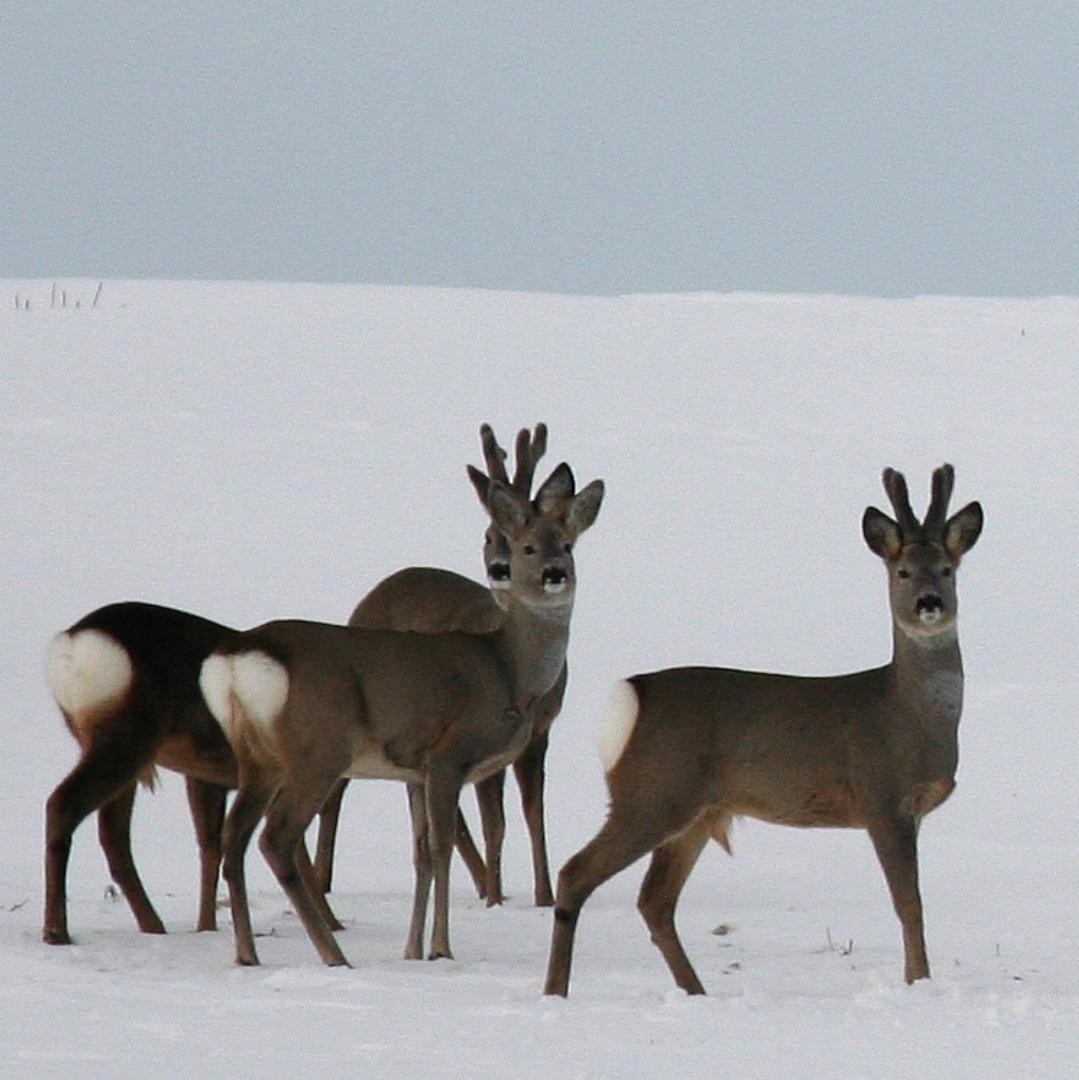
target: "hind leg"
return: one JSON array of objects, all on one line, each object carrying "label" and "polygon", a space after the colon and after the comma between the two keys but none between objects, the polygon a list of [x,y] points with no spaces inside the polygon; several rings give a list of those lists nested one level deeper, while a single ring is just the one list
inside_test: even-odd
[{"label": "hind leg", "polygon": [[625,788],[626,794],[611,786],[611,809],[605,825],[562,869],[558,876],[558,888],[554,903],[554,929],[551,936],[551,953],[543,993],[565,996],[569,993],[569,973],[574,953],[574,939],[581,908],[598,887],[650,851],[655,851],[664,841],[681,833],[691,824],[700,804],[688,797],[677,805],[653,798],[645,788]]},{"label": "hind leg", "polygon": [[222,872],[228,886],[234,933],[236,963],[245,966],[253,966],[259,963],[254,941],[245,877],[245,855],[251,838],[274,792],[276,781],[261,772],[250,767],[240,758],[240,781],[239,788],[225,819],[222,840]]},{"label": "hind leg", "polygon": [[455,840],[455,847],[465,864],[477,893],[478,897],[482,899],[486,897],[486,866],[477,848],[463,813],[459,807],[457,817]]},{"label": "hind leg", "polygon": [[100,844],[105,854],[111,877],[127,900],[141,933],[165,934],[165,928],[147,895],[137,872],[131,849],[130,825],[137,784],[133,781],[124,786],[117,795],[98,809],[98,831]]},{"label": "hind leg", "polygon": [[325,786],[311,794],[298,785],[284,786],[278,791],[266,815],[266,824],[259,842],[260,849],[287,896],[324,963],[330,966],[347,966],[347,960],[334,938],[330,927],[308,889],[300,864],[301,857],[298,853],[305,831],[329,792],[335,779],[335,774]]},{"label": "hind leg", "polygon": [[504,901],[502,886],[501,861],[505,830],[504,798],[505,770],[500,770],[475,785],[485,843],[485,877],[484,894],[487,907],[501,905]]},{"label": "hind leg", "polygon": [[221,860],[221,841],[227,793],[227,788],[187,776],[186,789],[200,855],[200,887],[197,932],[215,931],[217,927],[216,911],[217,889]]},{"label": "hind leg", "polygon": [[657,823],[655,816],[619,815],[613,806],[611,816],[597,835],[565,864],[559,874],[555,906],[552,939],[544,994],[567,995],[575,933],[581,907],[596,888],[660,844],[675,829],[665,829]]},{"label": "hind leg", "polygon": [[648,926],[652,940],[661,951],[678,986],[690,994],[704,994],[704,989],[681,945],[674,924],[674,913],[680,893],[712,832],[712,824],[710,818],[702,817],[682,833],[667,840],[655,849],[639,894],[638,907]]},{"label": "hind leg", "polygon": [[[51,944],[71,944],[67,923],[66,875],[73,833],[86,817],[118,794],[126,786],[133,786],[138,773],[149,764],[153,756],[152,748],[139,748],[121,739],[104,745],[99,740],[85,750],[79,762],[51,794],[46,804],[45,903],[42,940]],[[153,911],[147,898],[146,905]]]}]

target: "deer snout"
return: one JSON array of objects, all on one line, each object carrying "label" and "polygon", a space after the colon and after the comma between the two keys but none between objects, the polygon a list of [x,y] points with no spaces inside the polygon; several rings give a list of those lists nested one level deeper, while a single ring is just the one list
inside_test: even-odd
[{"label": "deer snout", "polygon": [[511,578],[510,564],[503,562],[489,564],[487,572],[489,580],[493,588],[504,588],[509,587]]},{"label": "deer snout", "polygon": [[928,593],[919,597],[915,606],[916,613],[924,623],[933,623],[939,620],[944,614],[944,605],[943,598],[937,593]]},{"label": "deer snout", "polygon": [[545,592],[560,592],[565,589],[568,582],[568,573],[563,567],[555,566],[544,567],[542,574],[542,579],[543,587]]}]

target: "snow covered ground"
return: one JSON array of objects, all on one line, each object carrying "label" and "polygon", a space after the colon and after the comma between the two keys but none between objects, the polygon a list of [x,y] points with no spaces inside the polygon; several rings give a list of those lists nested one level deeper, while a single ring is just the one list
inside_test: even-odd
[{"label": "snow covered ground", "polygon": [[[1079,300],[692,295],[594,298],[408,288],[200,283],[0,281],[1,438],[4,481],[2,771],[0,868],[0,1074],[24,1077],[454,1077],[1063,1077],[1074,1075],[1079,1039],[1079,814],[1075,574],[1068,529],[1078,520]],[[903,986],[900,932],[866,836],[857,832],[798,832],[747,822],[736,828],[734,860],[714,847],[703,856],[680,905],[679,929],[710,997],[692,1000],[676,990],[633,905],[641,863],[603,887],[583,910],[570,999],[541,997],[551,912],[531,908],[527,845],[511,783],[505,908],[485,910],[457,864],[451,917],[456,961],[401,961],[411,885],[404,793],[393,783],[353,785],[343,819],[335,900],[351,970],[324,969],[254,848],[249,859],[262,968],[235,969],[230,931],[195,935],[196,857],[180,778],[136,802],[136,856],[170,935],[143,937],[112,892],[90,820],[77,833],[70,875],[72,948],[41,944],[41,806],[76,754],[45,688],[41,667],[48,637],[102,602],[139,598],[185,608],[240,627],[283,615],[342,621],[369,586],[403,564],[441,565],[479,577],[483,518],[463,470],[481,460],[476,428],[486,419],[504,439],[541,419],[551,425],[550,467],[565,457],[582,483],[601,475],[609,490],[596,527],[581,540],[569,696],[553,733],[548,802],[553,864],[560,866],[602,823],[605,793],[592,741],[611,682],[627,673],[695,661],[815,674],[862,668],[886,661],[891,641],[882,569],[859,535],[865,504],[888,506],[878,478],[885,464],[905,470],[920,510],[933,465],[955,463],[955,505],[980,498],[987,527],[961,572],[961,636],[968,675],[958,791],[922,828],[921,861],[933,981]]]}]

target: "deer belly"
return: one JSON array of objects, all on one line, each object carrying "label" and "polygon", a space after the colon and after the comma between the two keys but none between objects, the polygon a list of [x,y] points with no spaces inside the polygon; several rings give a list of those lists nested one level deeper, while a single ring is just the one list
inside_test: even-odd
[{"label": "deer belly", "polygon": [[382,750],[367,748],[354,753],[346,775],[352,778],[383,779],[402,781],[408,783],[422,783],[424,778],[421,771],[401,766],[390,760]]},{"label": "deer belly", "polygon": [[825,784],[817,784],[801,790],[794,788],[768,798],[741,800],[732,810],[735,816],[748,816],[772,823],[796,827],[829,827],[836,828],[863,827],[864,819],[857,807],[851,788],[842,781]]},{"label": "deer belly", "polygon": [[232,788],[237,785],[236,763],[227,745],[219,739],[219,745],[185,735],[172,738],[163,743],[155,757],[155,764],[186,776]]}]

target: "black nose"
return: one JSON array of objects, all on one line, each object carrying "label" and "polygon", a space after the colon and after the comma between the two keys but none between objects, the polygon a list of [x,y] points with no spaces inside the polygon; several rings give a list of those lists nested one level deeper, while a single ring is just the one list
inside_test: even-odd
[{"label": "black nose", "polygon": [[488,576],[492,581],[503,582],[510,580],[510,567],[508,563],[491,563],[488,568]]},{"label": "black nose", "polygon": [[544,585],[560,585],[565,583],[568,575],[565,569],[560,567],[548,567],[543,570],[542,579]]},{"label": "black nose", "polygon": [[933,594],[929,594],[919,598],[916,604],[916,613],[919,614],[937,612],[942,612],[944,607],[943,600],[939,595]]}]

